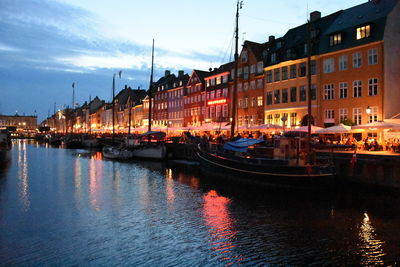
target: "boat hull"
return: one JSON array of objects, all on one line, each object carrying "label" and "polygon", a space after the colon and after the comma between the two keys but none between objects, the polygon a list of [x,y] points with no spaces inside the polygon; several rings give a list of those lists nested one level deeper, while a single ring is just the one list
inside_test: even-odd
[{"label": "boat hull", "polygon": [[197,150],[196,153],[200,162],[202,170],[214,175],[235,180],[241,182],[270,185],[276,185],[288,187],[303,187],[307,188],[332,186],[334,182],[334,176],[331,169],[329,168],[324,169],[319,166],[308,167],[302,166],[292,166],[284,165],[284,161],[276,160],[233,158],[229,158]]},{"label": "boat hull", "polygon": [[133,155],[132,151],[125,148],[119,148],[111,146],[104,146],[102,150],[103,155],[105,158],[119,160],[127,160],[132,158],[133,156]]},{"label": "boat hull", "polygon": [[139,146],[135,147],[132,151],[133,153],[133,157],[136,158],[150,159],[161,160],[166,158],[167,152],[166,146],[163,144],[156,145],[150,144],[152,145],[147,145]]}]

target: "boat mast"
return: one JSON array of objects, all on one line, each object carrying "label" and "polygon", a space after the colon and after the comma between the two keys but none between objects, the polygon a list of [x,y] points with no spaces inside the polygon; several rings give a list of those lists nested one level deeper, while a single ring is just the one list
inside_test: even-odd
[{"label": "boat mast", "polygon": [[114,140],[115,130],[115,100],[114,102],[115,94],[115,74],[116,76],[115,72],[113,75],[112,92],[112,140]]},{"label": "boat mast", "polygon": [[152,98],[153,80],[153,72],[154,54],[154,40],[153,38],[152,49],[152,55],[151,72],[150,78],[149,93],[149,105],[148,122],[148,130],[150,133],[151,129],[151,121],[152,103]]},{"label": "boat mast", "polygon": [[307,27],[307,64],[308,96],[308,105],[307,124],[308,128],[307,135],[307,141],[306,145],[307,153],[307,162],[308,164],[312,164],[311,155],[311,117],[312,110],[311,112],[311,100],[312,96],[311,83],[311,22],[312,21],[308,20]]},{"label": "boat mast", "polygon": [[128,104],[129,112],[128,115],[129,113],[128,121],[129,119],[128,126],[128,135],[132,134],[131,133],[131,97],[128,98]]},{"label": "boat mast", "polygon": [[88,114],[89,130],[89,134],[91,134],[91,119],[90,115],[91,109],[91,94],[89,97],[89,101]]},{"label": "boat mast", "polygon": [[234,62],[235,60],[234,67],[234,85],[232,95],[232,101],[231,106],[232,104],[232,109],[231,134],[231,138],[234,137],[236,122],[236,115],[237,109],[236,111],[237,93],[237,79],[238,59],[238,29],[239,11],[242,7],[242,2],[241,0],[239,4],[239,0],[237,2],[236,18],[235,37],[235,47]]}]

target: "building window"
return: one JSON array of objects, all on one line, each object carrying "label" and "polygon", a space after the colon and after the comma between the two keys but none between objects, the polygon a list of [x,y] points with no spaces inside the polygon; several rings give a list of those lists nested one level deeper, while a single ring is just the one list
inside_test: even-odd
[{"label": "building window", "polygon": [[325,84],[324,87],[324,99],[326,100],[330,100],[334,99],[334,84]]},{"label": "building window", "polygon": [[280,69],[278,68],[274,70],[274,81],[277,82],[275,81],[280,81]]},{"label": "building window", "polygon": [[339,56],[339,69],[340,71],[347,70],[348,66],[348,56],[346,55],[341,55],[343,56]]},{"label": "building window", "polygon": [[273,118],[272,114],[268,114],[267,117],[267,122],[266,120],[267,124],[272,124],[273,122]]},{"label": "building window", "polygon": [[250,67],[247,66],[243,67],[243,77],[244,79],[248,79],[249,77],[249,68]]},{"label": "building window", "polygon": [[355,52],[357,53],[353,53],[353,68],[360,68],[362,64],[362,56],[361,52]]},{"label": "building window", "polygon": [[282,103],[287,103],[288,101],[288,89],[282,89]]},{"label": "building window", "polygon": [[368,65],[373,65],[378,63],[378,52],[376,48],[372,49],[369,49],[368,52]]},{"label": "building window", "polygon": [[267,92],[266,99],[266,105],[272,105],[272,91],[268,91],[270,92]]},{"label": "building window", "polygon": [[348,96],[348,86],[347,82],[340,82],[339,85],[339,90],[340,96],[338,96],[342,99],[347,98]]},{"label": "building window", "polygon": [[262,89],[263,87],[263,83],[262,79],[258,79],[257,82],[257,89]]},{"label": "building window", "polygon": [[280,123],[280,114],[275,114],[275,120],[274,124],[277,125],[281,124]]},{"label": "building window", "polygon": [[378,121],[378,107],[376,106],[372,107],[370,107],[371,111],[371,112],[368,116],[368,123],[374,122]]},{"label": "building window", "polygon": [[282,67],[282,80],[287,80],[288,78],[288,67]]},{"label": "building window", "polygon": [[276,63],[276,53],[272,53],[271,56],[270,64],[271,63],[272,64]]},{"label": "building window", "polygon": [[256,81],[254,80],[253,79],[250,83],[250,88],[251,90],[255,90],[256,88]]},{"label": "building window", "polygon": [[222,91],[222,95],[223,97],[227,97],[228,95],[228,88],[224,88]]},{"label": "building window", "polygon": [[296,102],[297,100],[297,88],[295,87],[291,87],[290,90],[290,101],[292,102]]},{"label": "building window", "polygon": [[223,117],[228,117],[228,104],[224,104],[223,107]]},{"label": "building window", "polygon": [[251,100],[251,107],[256,107],[257,106],[257,102],[255,97],[252,97]]},{"label": "building window", "polygon": [[262,74],[263,72],[263,61],[261,61],[257,63],[257,74]]},{"label": "building window", "polygon": [[353,108],[353,122],[357,125],[362,124],[362,108]]},{"label": "building window", "polygon": [[324,67],[324,73],[330,73],[334,72],[334,58],[326,58],[328,59],[324,59],[323,63]]},{"label": "building window", "polygon": [[297,114],[296,112],[292,112],[291,114],[290,112],[290,125],[292,126],[296,126],[297,122]]},{"label": "building window", "polygon": [[290,79],[296,78],[296,64],[292,65],[290,67]]},{"label": "building window", "polygon": [[242,120],[242,116],[239,116],[238,119],[238,125],[241,126],[243,125],[242,122],[243,124]]},{"label": "building window", "polygon": [[311,60],[310,63],[310,69],[311,75],[315,75],[317,72],[316,66],[316,62],[315,60]]},{"label": "building window", "polygon": [[279,90],[275,90],[274,93],[274,104],[279,104],[280,102],[280,90],[278,89]]},{"label": "building window", "polygon": [[306,76],[306,63],[300,63],[299,66],[299,75],[297,76],[302,77]]},{"label": "building window", "polygon": [[243,99],[239,99],[238,103],[238,107],[241,108],[243,108]]},{"label": "building window", "polygon": [[263,106],[263,96],[258,96],[257,99],[257,105],[260,106],[258,107]]},{"label": "building window", "polygon": [[378,80],[377,78],[373,78],[368,80],[368,95],[370,96],[374,96],[378,95]]},{"label": "building window", "polygon": [[356,39],[358,40],[369,37],[370,35],[370,25],[367,25],[359,27],[356,29]]},{"label": "building window", "polygon": [[353,83],[353,97],[361,97],[362,95],[362,81],[360,80],[355,80]]},{"label": "building window", "polygon": [[253,63],[250,67],[250,74],[254,74],[256,70],[256,65],[254,64]]},{"label": "building window", "polygon": [[340,108],[339,111],[339,119],[340,123],[341,123],[346,120],[347,120],[348,116],[348,112],[347,108]]},{"label": "building window", "polygon": [[330,46],[334,46],[340,44],[341,44],[342,40],[342,35],[341,33],[337,33],[330,36]]},{"label": "building window", "polygon": [[300,92],[299,91],[300,95],[300,101],[306,101],[306,94],[307,96],[306,91],[306,87],[304,86],[300,86],[299,90]]},{"label": "building window", "polygon": [[324,122],[329,123],[335,122],[334,121],[334,110],[332,109],[328,109],[326,110],[325,111],[325,118]]},{"label": "building window", "polygon": [[317,85],[313,84],[311,86],[311,100],[316,100],[316,86]]},{"label": "building window", "polygon": [[266,83],[271,83],[272,81],[272,70],[268,70],[267,72],[266,70]]},{"label": "building window", "polygon": [[228,81],[228,75],[224,75],[222,78],[222,82],[225,83],[229,82]]},{"label": "building window", "polygon": [[249,104],[249,98],[244,98],[244,108],[248,108]]},{"label": "building window", "polygon": [[248,54],[246,50],[243,50],[241,56],[241,61],[243,62],[247,62],[248,58]]},{"label": "building window", "polygon": [[221,81],[221,76],[218,76],[216,79],[216,83],[217,85],[221,84],[222,80]]},{"label": "building window", "polygon": [[249,85],[246,81],[243,85],[244,85],[244,91],[248,91],[249,87]]},{"label": "building window", "polygon": [[243,91],[242,90],[242,83],[238,83],[237,86],[238,93],[239,92]]}]

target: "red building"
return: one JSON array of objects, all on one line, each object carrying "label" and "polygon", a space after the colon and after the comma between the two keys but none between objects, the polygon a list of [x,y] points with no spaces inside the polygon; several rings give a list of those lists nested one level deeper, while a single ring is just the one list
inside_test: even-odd
[{"label": "red building", "polygon": [[206,111],[205,94],[205,82],[204,77],[208,76],[209,72],[198,70],[193,70],[191,75],[187,84],[187,88],[186,93],[184,97],[184,122],[185,126],[199,126],[203,124]]}]

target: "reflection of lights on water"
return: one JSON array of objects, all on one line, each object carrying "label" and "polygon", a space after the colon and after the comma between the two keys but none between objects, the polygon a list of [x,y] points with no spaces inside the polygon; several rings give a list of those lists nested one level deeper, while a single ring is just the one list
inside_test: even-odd
[{"label": "reflection of lights on water", "polygon": [[169,205],[173,204],[175,199],[174,186],[173,174],[172,169],[168,168],[166,170],[166,189],[167,201]]},{"label": "reflection of lights on water", "polygon": [[362,264],[370,265],[371,264],[383,264],[383,257],[385,254],[383,250],[382,246],[384,242],[380,240],[375,238],[375,230],[367,213],[365,211],[364,216],[362,223],[360,227],[359,235],[361,243],[360,246],[360,251],[362,255]]},{"label": "reflection of lights on water", "polygon": [[25,210],[28,210],[30,206],[29,194],[28,175],[28,164],[27,157],[26,144],[24,141],[20,140],[18,143],[18,163],[17,161],[18,169],[18,177],[19,197]]},{"label": "reflection of lights on water", "polygon": [[233,231],[232,226],[233,221],[230,216],[228,206],[230,204],[231,200],[228,198],[220,196],[218,194],[215,190],[211,190],[203,197],[204,201],[204,215],[206,223],[209,227],[209,230],[212,237],[212,249],[217,252],[223,261],[230,261],[225,264],[229,265],[237,263],[244,259],[240,256],[229,256],[229,252],[230,253],[234,252],[232,250],[236,245],[231,241],[236,235],[235,231]]},{"label": "reflection of lights on water", "polygon": [[75,160],[75,178],[74,180],[75,184],[75,188],[76,198],[79,199],[80,199],[81,193],[81,180],[82,176],[81,169],[81,163],[79,158],[78,156]]},{"label": "reflection of lights on water", "polygon": [[91,159],[100,160],[104,159],[103,158],[103,156],[102,152],[98,151],[99,152],[96,152],[91,155]]},{"label": "reflection of lights on water", "polygon": [[95,159],[91,158],[90,160],[89,167],[89,174],[90,178],[89,187],[90,202],[94,209],[98,211],[100,210],[99,200],[101,191],[101,179],[103,174],[102,173],[102,162],[98,162],[101,164],[96,164],[96,163]]}]

